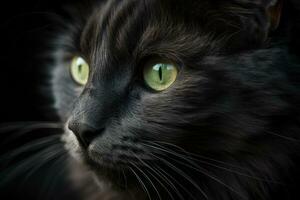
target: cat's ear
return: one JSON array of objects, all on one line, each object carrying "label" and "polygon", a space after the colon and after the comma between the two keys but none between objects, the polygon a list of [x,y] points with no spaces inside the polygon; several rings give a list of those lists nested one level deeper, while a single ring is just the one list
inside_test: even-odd
[{"label": "cat's ear", "polygon": [[279,25],[281,17],[283,4],[283,0],[273,0],[269,6],[267,8],[267,14],[269,18],[270,24],[270,30],[275,30]]},{"label": "cat's ear", "polygon": [[[231,4],[233,8],[237,8],[237,12],[243,17],[250,18],[248,17],[260,18],[261,21],[266,20],[267,24],[269,30],[275,30],[279,25],[280,20],[282,11],[283,4],[283,0],[234,0],[226,1],[227,0],[223,1],[224,5],[226,5]],[[243,12],[239,13],[239,9]],[[217,2],[221,0],[215,0]],[[253,14],[255,13],[256,15]]]},{"label": "cat's ear", "polygon": [[[195,15],[197,18],[197,15],[201,17],[209,16],[214,21],[215,16],[219,16],[223,19],[229,20],[236,17],[240,17],[240,22],[244,22],[247,23],[247,21],[254,24],[256,21],[256,26],[267,26],[268,29],[273,30],[277,28],[280,21],[283,3],[284,0],[201,0],[203,1],[195,0],[159,0],[173,9],[177,6],[177,10],[180,10],[186,13],[185,14],[189,13]],[[267,28],[265,27],[259,27],[262,28]]]},{"label": "cat's ear", "polygon": [[254,48],[262,46],[268,38],[269,33],[277,28],[280,22],[283,0],[200,0],[159,0],[159,1],[167,11],[172,12],[174,16],[182,16],[186,17],[186,21],[198,23],[202,30],[208,31],[217,37],[223,39],[224,45],[234,51],[246,48]]},{"label": "cat's ear", "polygon": [[[262,18],[261,21],[265,21],[265,23],[261,24],[257,24],[262,26],[260,27],[261,31],[263,31],[265,36],[268,36],[269,33],[277,29],[279,25],[281,19],[283,3],[283,0],[238,0],[238,1],[255,3],[259,6],[256,9],[257,15],[254,17],[258,18],[258,17]],[[256,19],[251,19],[254,20]]]},{"label": "cat's ear", "polygon": [[[232,20],[233,24],[237,25],[239,28],[237,29],[240,34],[238,34],[242,40],[246,41],[247,44],[253,44],[253,47],[264,44],[270,33],[278,28],[280,22],[282,11],[283,4],[283,0],[235,0],[225,1],[221,0],[223,3],[225,10],[227,9],[227,11],[224,11],[225,15],[225,20],[229,15],[229,21]],[[219,0],[215,0],[218,2]]]}]

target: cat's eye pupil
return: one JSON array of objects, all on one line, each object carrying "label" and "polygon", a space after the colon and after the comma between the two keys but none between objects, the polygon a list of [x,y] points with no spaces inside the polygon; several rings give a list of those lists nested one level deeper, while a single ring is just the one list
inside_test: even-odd
[{"label": "cat's eye pupil", "polygon": [[83,72],[82,71],[82,65],[79,65],[78,68],[79,73]]},{"label": "cat's eye pupil", "polygon": [[144,78],[146,85],[154,90],[158,91],[162,91],[166,89],[172,85],[176,79],[178,71],[178,66],[170,62],[162,62],[160,63],[152,64],[150,63],[146,65],[143,72]]},{"label": "cat's eye pupil", "polygon": [[159,69],[159,78],[162,83],[162,66],[160,66]]}]

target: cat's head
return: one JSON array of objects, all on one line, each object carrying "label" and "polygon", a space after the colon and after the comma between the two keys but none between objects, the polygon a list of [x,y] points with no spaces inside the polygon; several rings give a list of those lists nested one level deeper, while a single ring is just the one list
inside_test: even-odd
[{"label": "cat's head", "polygon": [[[87,11],[72,12],[81,19],[71,21],[56,42],[58,47],[54,55],[56,60],[52,78],[52,87],[55,99],[55,106],[66,127],[66,131],[63,137],[67,148],[75,157],[89,165],[98,175],[113,180],[118,179],[119,172],[125,171],[126,175],[142,174],[143,169],[149,166],[169,169],[161,165],[170,163],[176,166],[174,159],[179,159],[170,152],[190,152],[197,155],[230,160],[238,159],[242,152],[252,152],[253,148],[262,144],[260,140],[255,143],[249,139],[258,137],[270,123],[267,119],[275,113],[281,112],[285,105],[272,91],[272,84],[277,80],[269,80],[268,76],[275,72],[263,67],[257,72],[255,66],[273,59],[273,54],[262,51],[257,53],[231,56],[234,52],[260,47],[264,44],[270,25],[269,15],[267,11],[271,1],[191,1],[112,1],[102,1]],[[281,76],[275,76],[279,81]],[[265,88],[271,88],[267,93]]]}]

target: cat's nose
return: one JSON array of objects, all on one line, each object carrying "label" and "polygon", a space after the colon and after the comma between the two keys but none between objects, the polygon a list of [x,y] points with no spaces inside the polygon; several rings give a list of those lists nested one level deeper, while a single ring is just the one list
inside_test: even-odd
[{"label": "cat's nose", "polygon": [[92,141],[99,135],[101,134],[101,132],[105,129],[98,129],[91,126],[87,124],[83,123],[79,123],[75,121],[70,121],[68,125],[68,127],[76,136],[80,144],[85,148],[87,148]]}]

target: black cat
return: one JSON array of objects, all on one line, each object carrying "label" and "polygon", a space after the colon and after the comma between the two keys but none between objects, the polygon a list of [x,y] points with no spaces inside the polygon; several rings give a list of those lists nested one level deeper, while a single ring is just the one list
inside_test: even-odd
[{"label": "black cat", "polygon": [[[260,0],[122,0],[107,0],[94,2],[88,6],[74,6],[69,21],[64,21],[63,28],[51,42],[54,47],[51,56],[54,62],[50,64],[51,78],[49,83],[54,102],[54,107],[65,127],[62,139],[65,148],[71,156],[67,159],[70,175],[75,188],[82,193],[83,199],[150,199],[154,200],[181,199],[218,199],[222,200],[237,199],[259,200],[290,199],[298,199],[300,195],[297,189],[299,182],[299,141],[300,121],[299,114],[300,90],[299,79],[300,72],[294,36],[286,37],[273,37],[272,32],[278,25],[281,14],[282,1]],[[296,27],[297,20],[291,21],[289,27]]]}]

